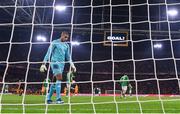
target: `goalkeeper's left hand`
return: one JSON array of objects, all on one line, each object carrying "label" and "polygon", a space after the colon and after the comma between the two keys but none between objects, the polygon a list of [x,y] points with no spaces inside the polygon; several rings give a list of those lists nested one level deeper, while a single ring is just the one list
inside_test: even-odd
[{"label": "goalkeeper's left hand", "polygon": [[71,67],[73,72],[76,72],[76,68],[73,62],[70,62],[70,67]]},{"label": "goalkeeper's left hand", "polygon": [[40,72],[45,72],[47,69],[46,65],[44,64],[42,64],[40,68]]},{"label": "goalkeeper's left hand", "polygon": [[72,67],[73,72],[76,72],[76,68],[77,67],[73,66]]}]

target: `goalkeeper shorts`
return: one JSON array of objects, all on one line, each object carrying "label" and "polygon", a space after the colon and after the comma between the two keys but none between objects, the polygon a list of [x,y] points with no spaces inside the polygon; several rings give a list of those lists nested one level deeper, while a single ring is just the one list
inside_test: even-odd
[{"label": "goalkeeper shorts", "polygon": [[64,70],[64,65],[66,64],[62,63],[51,63],[51,68],[54,76],[59,75],[57,74],[62,74]]}]

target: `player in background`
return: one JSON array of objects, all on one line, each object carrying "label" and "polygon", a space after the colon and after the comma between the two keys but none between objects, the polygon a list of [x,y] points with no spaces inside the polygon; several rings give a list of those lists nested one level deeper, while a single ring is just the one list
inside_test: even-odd
[{"label": "player in background", "polygon": [[19,80],[18,88],[17,92],[18,91],[19,96],[21,96],[24,90],[24,88],[25,84],[24,84],[23,80]]},{"label": "player in background", "polygon": [[68,40],[69,36],[68,32],[64,32],[66,31],[62,32],[60,38],[56,40],[53,40],[45,56],[43,62],[45,62],[41,65],[40,70],[41,72],[45,72],[47,69],[46,64],[49,60],[51,68],[53,72],[53,77],[52,82],[55,82],[55,84],[51,84],[49,93],[47,97],[47,103],[49,104],[53,103],[52,102],[51,98],[54,92],[54,87],[56,91],[56,102],[57,104],[61,104],[65,101],[62,101],[61,96],[61,88],[62,74],[64,70],[65,62],[66,61],[68,61],[70,64],[70,66],[74,72],[76,72],[76,68],[73,63],[71,59],[70,53],[70,49],[68,43],[66,41]]},{"label": "player in background", "polygon": [[93,90],[93,92],[94,96],[98,95],[99,97],[101,94],[101,89],[97,87],[96,86]]},{"label": "player in background", "polygon": [[46,95],[46,94],[48,90],[48,86],[51,81],[51,80],[47,78],[48,79],[44,79],[42,86],[41,93],[41,95]]},{"label": "player in background", "polygon": [[123,75],[120,79],[120,85],[122,89],[121,94],[121,96],[125,98],[125,93],[126,95],[127,88],[129,84],[129,79],[127,75]]},{"label": "player in background", "polygon": [[74,81],[75,76],[73,71],[72,71],[70,67],[68,74],[67,72],[66,83],[66,88],[67,86],[66,92],[66,96],[68,96],[69,92],[70,94],[72,90],[73,92],[75,88],[74,85],[75,87],[74,83],[75,85],[75,79]]},{"label": "player in background", "polygon": [[64,90],[64,95],[68,96],[67,95],[67,87],[65,85]]},{"label": "player in background", "polygon": [[77,95],[78,95],[79,92],[79,88],[77,84],[75,85],[74,94]]},{"label": "player in background", "polygon": [[75,95],[75,91],[76,83],[74,79],[72,79],[72,82],[70,84],[70,93],[72,93],[72,95]]},{"label": "player in background", "polygon": [[9,85],[7,84],[5,84],[5,88],[4,91],[5,89],[4,93],[8,93],[9,91]]},{"label": "player in background", "polygon": [[132,88],[133,88],[131,84],[129,82],[128,86],[129,90],[129,95],[132,96]]}]

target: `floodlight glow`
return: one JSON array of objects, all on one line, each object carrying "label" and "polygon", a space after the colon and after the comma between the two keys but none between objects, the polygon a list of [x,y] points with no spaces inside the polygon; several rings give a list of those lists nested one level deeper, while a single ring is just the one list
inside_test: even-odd
[{"label": "floodlight glow", "polygon": [[162,49],[162,44],[156,43],[158,44],[154,44],[154,48],[160,49],[161,47]]},{"label": "floodlight glow", "polygon": [[46,41],[46,37],[39,35],[37,37],[37,41],[41,41],[45,42]]},{"label": "floodlight glow", "polygon": [[167,14],[170,16],[174,16],[172,17],[177,16],[178,12],[177,10],[173,9],[169,10],[168,9]]},{"label": "floodlight glow", "polygon": [[80,44],[80,43],[76,41],[72,41],[71,44],[75,46],[79,46]]},{"label": "floodlight glow", "polygon": [[66,6],[61,5],[57,5],[56,7],[55,5],[55,9],[59,11],[65,11],[66,10]]}]

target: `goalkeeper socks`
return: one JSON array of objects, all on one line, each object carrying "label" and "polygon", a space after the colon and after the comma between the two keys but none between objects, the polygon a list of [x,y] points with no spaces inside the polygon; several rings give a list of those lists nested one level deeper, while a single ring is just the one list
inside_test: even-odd
[{"label": "goalkeeper socks", "polygon": [[57,79],[56,84],[56,94],[57,100],[61,99],[61,81],[58,81]]},{"label": "goalkeeper socks", "polygon": [[49,93],[47,97],[47,100],[51,100],[51,98],[54,92],[55,85],[53,84],[51,84]]}]

